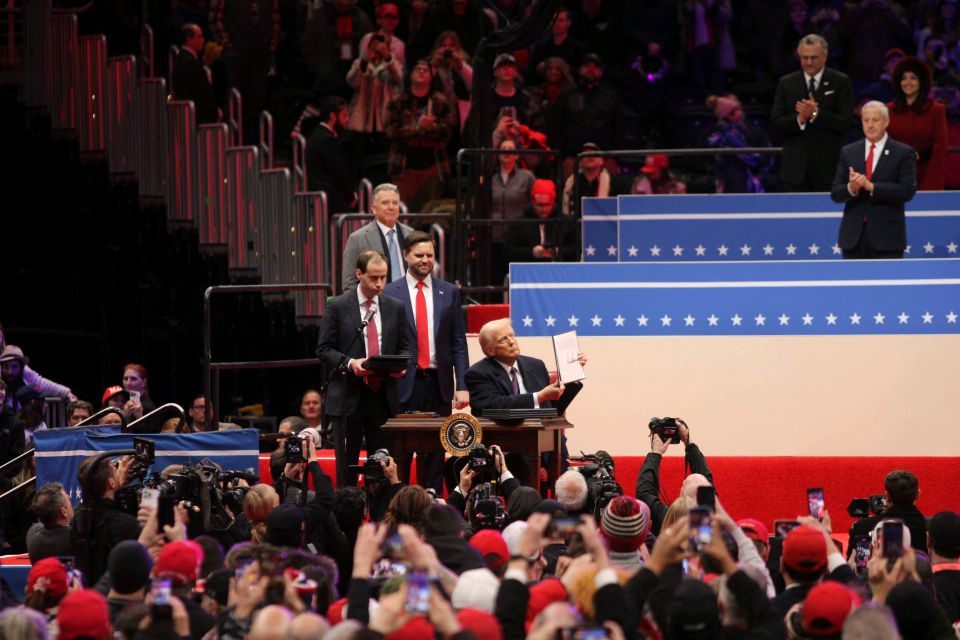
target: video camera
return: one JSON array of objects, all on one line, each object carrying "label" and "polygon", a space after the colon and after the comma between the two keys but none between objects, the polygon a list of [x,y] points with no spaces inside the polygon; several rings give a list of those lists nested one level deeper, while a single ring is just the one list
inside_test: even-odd
[{"label": "video camera", "polygon": [[676,418],[666,417],[662,418],[652,417],[648,426],[651,434],[659,436],[664,443],[668,442],[672,444],[676,444],[680,442],[680,436],[679,427]]},{"label": "video camera", "polygon": [[474,525],[476,530],[489,529],[501,530],[507,525],[508,515],[502,501],[495,493],[493,484],[488,481],[477,486],[473,493],[473,499],[470,510],[471,516],[471,521]]},{"label": "video camera", "polygon": [[861,519],[874,515],[880,514],[886,511],[889,507],[885,494],[875,494],[865,498],[861,498],[853,499],[848,506],[847,511],[850,516],[854,518]]},{"label": "video camera", "polygon": [[614,476],[615,468],[614,459],[605,451],[599,450],[594,454],[582,454],[578,457],[570,457],[571,461],[579,461],[588,463],[575,468],[585,477],[588,488],[588,508],[599,522],[605,508],[612,499],[623,494],[622,488],[616,481]]}]

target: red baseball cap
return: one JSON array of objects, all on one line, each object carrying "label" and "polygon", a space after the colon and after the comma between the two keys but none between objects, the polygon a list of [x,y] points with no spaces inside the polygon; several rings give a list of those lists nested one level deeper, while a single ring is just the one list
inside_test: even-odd
[{"label": "red baseball cap", "polygon": [[88,638],[92,640],[108,640],[112,633],[108,606],[106,600],[101,594],[89,589],[70,592],[60,603],[57,615],[57,620],[60,640],[74,640],[80,638]]},{"label": "red baseball cap", "polygon": [[185,586],[193,583],[197,580],[199,563],[201,558],[192,543],[185,541],[176,541],[166,545],[161,549],[153,569],[153,576],[160,578],[170,578],[176,586]]},{"label": "red baseball cap", "polygon": [[122,386],[118,385],[114,385],[109,387],[104,390],[102,397],[101,404],[106,405],[107,401],[114,396],[118,394],[126,394],[127,398],[129,398],[129,394]]},{"label": "red baseball cap", "polygon": [[68,585],[68,578],[66,569],[59,559],[52,557],[47,557],[35,563],[29,572],[27,586],[27,594],[39,591],[52,598],[61,597],[67,593]]},{"label": "red baseball cap", "polygon": [[745,534],[749,539],[759,541],[765,544],[769,544],[769,531],[765,525],[759,520],[752,518],[745,518],[736,522],[737,526],[741,528]]},{"label": "red baseball cap", "polygon": [[861,599],[856,593],[844,585],[831,580],[827,580],[813,587],[808,594],[803,606],[802,620],[804,629],[810,636],[819,637],[839,636],[842,632],[844,623],[848,615],[861,604]]},{"label": "red baseball cap", "polygon": [[822,532],[810,526],[803,525],[792,529],[784,540],[783,545],[782,560],[785,567],[804,573],[815,573],[827,565],[827,546]]},{"label": "red baseball cap", "polygon": [[491,529],[485,529],[474,534],[469,540],[469,544],[478,551],[484,558],[489,569],[493,570],[500,567],[509,560],[510,554],[506,543],[502,535],[499,531]]},{"label": "red baseball cap", "polygon": [[555,202],[556,198],[556,186],[554,182],[550,180],[540,179],[536,179],[531,189],[531,196],[533,201],[542,204],[551,204]]},{"label": "red baseball cap", "polygon": [[498,620],[493,614],[478,609],[466,608],[457,612],[457,618],[464,630],[473,632],[479,640],[503,640],[503,633]]}]

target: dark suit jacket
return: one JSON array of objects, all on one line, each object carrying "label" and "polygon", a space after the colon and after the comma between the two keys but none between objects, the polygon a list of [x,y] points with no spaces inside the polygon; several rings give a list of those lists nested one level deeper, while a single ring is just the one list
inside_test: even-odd
[{"label": "dark suit jacket", "polygon": [[[387,241],[376,222],[372,221],[349,235],[344,251],[341,278],[342,291],[357,287],[358,281],[356,275],[356,263],[359,256],[364,251],[373,250],[381,252],[387,259],[388,265],[388,282],[392,281],[393,277],[388,250]],[[414,230],[410,227],[398,222],[397,244],[402,253],[403,238]]]},{"label": "dark suit jacket", "polygon": [[[357,290],[353,288],[329,301],[322,319],[317,350],[317,354],[324,362],[329,370],[335,368],[345,354],[349,358],[362,358],[366,356],[363,337],[356,339],[351,349],[344,354],[360,328],[362,323]],[[396,300],[384,295],[379,295],[379,312],[381,318],[380,341],[380,354],[409,356],[408,334],[405,328],[404,306]],[[326,388],[325,403],[326,414],[333,416],[350,416],[357,408],[363,379],[348,372],[342,375],[335,374]],[[396,382],[395,378],[385,377],[379,392],[385,395],[391,414],[395,414],[398,409]]]},{"label": "dark suit jacket", "polygon": [[308,191],[323,191],[327,193],[330,214],[349,212],[349,206],[354,197],[354,185],[340,152],[336,136],[323,124],[317,124],[306,143],[305,153]]},{"label": "dark suit jacket", "polygon": [[[442,400],[447,403],[452,401],[454,389],[454,374],[456,377],[455,390],[466,390],[465,374],[469,365],[464,321],[459,289],[451,283],[432,278],[433,321],[436,363],[438,371],[438,382]],[[409,293],[407,277],[388,284],[384,289],[384,294],[403,302],[406,312],[408,341],[411,353],[411,365],[403,379],[399,379],[399,402],[404,403],[410,399],[414,384],[418,354],[415,314]]]},{"label": "dark suit jacket", "polygon": [[809,92],[803,72],[797,71],[781,78],[776,89],[771,118],[771,128],[784,140],[780,166],[780,176],[786,183],[799,184],[808,176],[817,182],[829,184],[832,178],[831,173],[843,143],[843,134],[854,125],[853,111],[854,103],[852,85],[849,76],[829,68],[824,70],[820,84],[814,96],[818,104],[818,114],[815,120],[807,123],[802,131],[798,125],[795,107],[796,102],[807,97]]},{"label": "dark suit jacket", "polygon": [[878,523],[886,519],[898,518],[902,520],[910,531],[911,545],[914,549],[927,553],[926,543],[927,531],[927,524],[926,517],[915,505],[903,506],[894,505],[882,513],[862,519],[854,523],[849,532],[851,540],[857,536],[869,536]]},{"label": "dark suit jacket", "polygon": [[845,203],[838,243],[841,248],[850,249],[856,246],[864,223],[864,216],[868,218],[867,230],[869,241],[875,249],[883,251],[903,251],[906,246],[905,212],[904,204],[912,198],[916,191],[915,155],[913,148],[888,138],[871,177],[875,187],[872,195],[862,188],[855,198],[847,189],[850,167],[859,173],[865,173],[866,140],[862,140],[843,147],[836,169],[831,196],[834,201]]},{"label": "dark suit jacket", "polygon": [[[545,365],[541,360],[521,355],[516,362],[527,393],[520,395],[513,395],[511,379],[504,368],[492,357],[487,357],[471,366],[466,373],[465,379],[470,395],[472,414],[480,416],[485,409],[522,408],[534,408],[534,394],[549,384],[549,375]],[[553,403],[545,402],[540,407],[550,407]]]},{"label": "dark suit jacket", "polygon": [[172,93],[175,100],[187,100],[194,101],[197,125],[218,122],[218,105],[212,88],[208,80],[201,61],[191,52],[182,47],[175,60],[172,76]]}]

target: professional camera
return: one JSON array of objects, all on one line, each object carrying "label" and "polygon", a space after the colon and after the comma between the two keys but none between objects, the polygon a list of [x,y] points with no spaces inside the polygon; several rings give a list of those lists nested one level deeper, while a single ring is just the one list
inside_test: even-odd
[{"label": "professional camera", "polygon": [[649,427],[650,433],[659,436],[664,443],[669,442],[672,444],[676,444],[680,442],[680,436],[679,427],[676,418],[664,417],[665,418],[652,417],[649,423]]},{"label": "professional camera", "polygon": [[507,523],[508,515],[502,501],[495,493],[492,483],[486,482],[477,486],[473,494],[473,499],[470,510],[471,514],[471,520],[476,530],[489,529],[502,530]]},{"label": "professional camera", "polygon": [[582,454],[578,457],[571,457],[571,461],[578,461],[587,463],[575,468],[585,477],[588,488],[588,495],[587,508],[595,517],[599,521],[608,503],[614,498],[623,494],[622,487],[616,482],[614,477],[615,465],[611,456],[606,451],[600,450],[593,454]]},{"label": "professional camera", "polygon": [[474,444],[467,455],[468,459],[468,463],[470,470],[475,471],[479,473],[484,471],[491,470],[495,468],[493,457],[489,451],[481,444]]},{"label": "professional camera", "polygon": [[163,477],[157,472],[140,479],[117,492],[117,501],[121,508],[136,515],[140,495],[145,487],[156,489],[160,494],[173,497],[176,502],[185,502],[188,507],[196,507],[199,511],[196,516],[205,533],[226,531],[233,523],[234,516],[242,511],[242,501],[248,489],[238,484],[241,479],[251,483],[259,482],[259,477],[250,469],[243,471],[221,471],[219,467],[208,459],[196,464],[181,466],[178,470]]},{"label": "professional camera", "polygon": [[885,494],[875,494],[865,498],[852,499],[847,510],[849,515],[854,518],[861,519],[874,515],[880,514],[886,511],[889,507]]},{"label": "professional camera", "polygon": [[362,472],[365,486],[372,484],[385,482],[386,478],[383,466],[391,456],[387,448],[381,448],[368,456],[362,468]]}]

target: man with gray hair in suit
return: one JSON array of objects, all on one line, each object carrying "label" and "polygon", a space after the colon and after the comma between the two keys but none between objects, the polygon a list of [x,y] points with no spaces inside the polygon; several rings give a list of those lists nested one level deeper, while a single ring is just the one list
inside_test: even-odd
[{"label": "man with gray hair in suit", "polygon": [[372,209],[375,220],[349,235],[345,249],[342,262],[341,291],[347,291],[357,286],[356,265],[359,255],[366,251],[376,251],[387,258],[388,266],[387,283],[403,278],[406,270],[402,252],[404,238],[414,229],[398,222],[400,210],[400,194],[397,186],[389,183],[382,183],[373,190],[373,198]]}]

